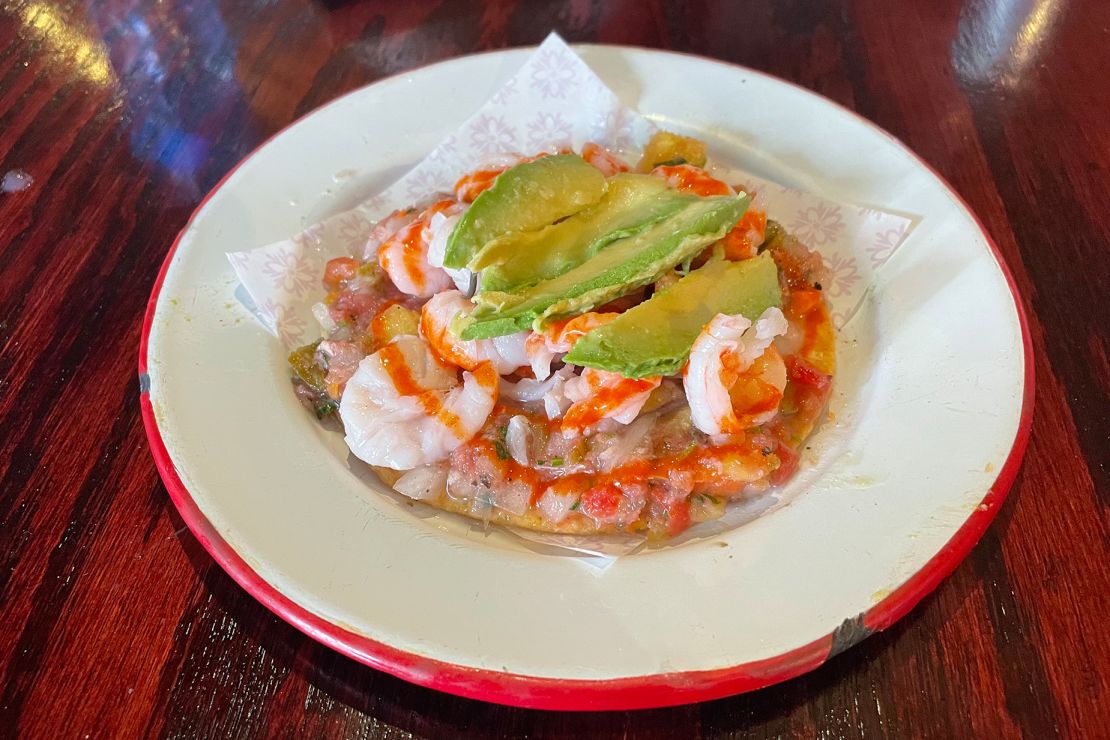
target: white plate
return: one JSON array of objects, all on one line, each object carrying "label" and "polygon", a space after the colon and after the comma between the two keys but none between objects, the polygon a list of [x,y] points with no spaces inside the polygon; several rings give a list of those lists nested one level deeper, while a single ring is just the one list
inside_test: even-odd
[{"label": "white plate", "polygon": [[438,64],[349,93],[290,126],[241,163],[209,195],[179,237],[152,295],[139,358],[144,420],[159,469],[187,524],[225,569],[253,595],[306,633],[359,660],[421,685],[491,701],[547,708],[620,708],[677,704],[745,691],[799,674],[901,616],[950,572],[983,532],[1013,480],[1027,437],[1033,384],[1028,334],[1011,279],[989,238],[956,194],[915,155],[874,125],[812,93],[754,71],[689,56],[626,48],[580,46],[584,59],[623,99],[664,126],[705,137],[713,156],[778,181],[837,198],[920,215],[922,220],[882,273],[872,295],[839,338],[838,419],[822,432],[848,435],[850,449],[789,505],[718,537],[627,557],[600,576],[571,558],[532,553],[503,536],[484,537],[464,527],[441,527],[369,489],[368,477],[350,468],[340,436],[321,429],[293,398],[281,348],[238,305],[225,252],[275,241],[383,186],[426,153],[523,62],[527,50],[492,53]]}]

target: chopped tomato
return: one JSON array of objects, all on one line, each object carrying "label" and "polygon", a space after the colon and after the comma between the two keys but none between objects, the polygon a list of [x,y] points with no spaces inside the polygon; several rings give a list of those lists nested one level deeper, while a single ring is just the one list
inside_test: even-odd
[{"label": "chopped tomato", "polygon": [[749,424],[751,419],[776,409],[783,397],[783,393],[776,386],[750,374],[738,376],[728,390],[734,413],[742,424]]},{"label": "chopped tomato", "polygon": [[339,323],[347,321],[354,321],[360,326],[365,326],[371,321],[381,303],[381,299],[372,294],[364,292],[341,291],[330,307],[331,318]]},{"label": "chopped tomato", "polygon": [[585,514],[598,521],[605,521],[617,516],[622,497],[621,491],[615,484],[609,483],[590,489],[581,496],[581,509]]},{"label": "chopped tomato", "polygon": [[821,306],[823,299],[821,291],[813,290],[796,290],[790,293],[789,302],[789,307],[790,311],[800,318],[805,316],[811,311]]},{"label": "chopped tomato", "polygon": [[802,385],[813,387],[817,390],[823,392],[829,387],[831,379],[829,375],[820,372],[803,359],[796,356],[785,357],[789,379]]},{"label": "chopped tomato", "polygon": [[674,536],[680,533],[689,527],[691,523],[689,497],[686,498],[676,499],[670,502],[665,511],[665,519],[668,536]]},{"label": "chopped tomato", "polygon": [[771,485],[779,485],[789,480],[794,474],[797,469],[800,459],[799,454],[792,448],[780,440],[776,440],[774,454],[779,458],[780,464],[776,470],[771,473],[770,479]]},{"label": "chopped tomato", "polygon": [[354,259],[350,257],[339,257],[328,261],[326,265],[323,281],[325,286],[331,289],[337,289],[344,283],[352,279],[356,276],[358,268],[358,262]]},{"label": "chopped tomato", "polygon": [[824,374],[802,359],[794,356],[786,358],[789,381],[788,389],[792,391],[792,404],[794,408],[790,431],[784,437],[796,445],[801,439],[817,421],[826,405],[831,391],[831,376]]},{"label": "chopped tomato", "polygon": [[794,289],[811,287],[806,277],[806,265],[798,256],[782,248],[775,248],[769,250],[784,279],[787,286]]}]

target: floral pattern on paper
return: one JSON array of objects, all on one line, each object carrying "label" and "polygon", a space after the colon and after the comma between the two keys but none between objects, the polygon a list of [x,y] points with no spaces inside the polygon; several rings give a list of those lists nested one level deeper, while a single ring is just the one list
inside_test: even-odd
[{"label": "floral pattern on paper", "polygon": [[262,305],[262,309],[265,315],[269,317],[272,323],[272,330],[276,333],[279,340],[287,347],[293,347],[305,342],[306,322],[284,302],[269,300]]},{"label": "floral pattern on paper", "polygon": [[515,150],[517,146],[517,136],[515,130],[505,121],[504,117],[496,116],[482,115],[470,126],[470,143],[476,152],[483,155],[488,155]]},{"label": "floral pattern on paper", "polygon": [[909,217],[857,205],[838,203],[740,171],[733,171],[729,180],[744,183],[744,189],[757,194],[754,207],[767,211],[769,218],[780,221],[786,229],[810,249],[818,249],[830,272],[825,294],[829,302],[834,324],[839,328],[854,315],[874,275],[903,243],[913,227],[913,221]]},{"label": "floral pattern on paper", "polygon": [[385,192],[374,194],[358,206],[358,210],[362,213],[370,220],[372,224],[379,220],[392,209],[389,208],[390,200]]},{"label": "floral pattern on paper", "polygon": [[265,256],[261,268],[261,272],[272,280],[275,289],[286,293],[295,298],[299,298],[307,294],[312,288],[315,282],[315,275],[312,265],[298,253],[297,249],[291,247],[272,251]]},{"label": "floral pattern on paper", "polygon": [[878,232],[871,244],[867,246],[866,250],[870,258],[872,268],[877,269],[885,264],[905,236],[909,223],[904,222],[893,227]]},{"label": "floral pattern on paper", "polygon": [[853,294],[855,286],[861,279],[856,257],[846,257],[840,254],[834,254],[825,260],[830,272],[829,284],[826,288],[830,297],[836,298]]},{"label": "floral pattern on paper", "polygon": [[325,233],[325,226],[321,223],[317,223],[309,226],[299,233],[292,237],[292,242],[301,249],[315,249],[322,243]]},{"label": "floral pattern on paper", "polygon": [[356,210],[340,218],[337,233],[338,238],[342,241],[350,254],[360,253],[362,247],[365,243],[372,228],[370,221],[363,215]]},{"label": "floral pattern on paper", "polygon": [[430,196],[446,188],[443,183],[441,175],[434,171],[426,169],[412,175],[405,187],[411,202],[418,203],[425,200]]},{"label": "floral pattern on paper", "polygon": [[456,134],[452,134],[447,137],[430,153],[426,159],[428,163],[442,162],[448,159],[457,152],[458,146],[458,138]]},{"label": "floral pattern on paper", "polygon": [[801,208],[789,224],[788,229],[794,233],[802,242],[812,247],[820,247],[835,240],[845,226],[842,215],[840,206],[823,203]]},{"label": "floral pattern on paper", "polygon": [[624,109],[615,109],[606,117],[603,130],[608,132],[608,136],[599,138],[607,139],[606,144],[609,148],[618,152],[622,152],[630,148],[633,144],[633,127],[634,119]]},{"label": "floral pattern on paper", "polygon": [[563,55],[553,50],[545,50],[541,49],[538,53],[531,75],[531,87],[539,91],[544,98],[555,98],[562,99],[566,98],[574,84],[577,76],[573,64]]},{"label": "floral pattern on paper", "polygon": [[571,136],[571,125],[560,113],[541,112],[527,124],[530,151],[553,147],[557,149],[568,144]]}]

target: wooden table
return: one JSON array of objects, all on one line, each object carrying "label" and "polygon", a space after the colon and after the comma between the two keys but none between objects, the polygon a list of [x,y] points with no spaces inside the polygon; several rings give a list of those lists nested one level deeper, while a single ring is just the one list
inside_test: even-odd
[{"label": "wooden table", "polygon": [[[3,1],[0,19],[0,174],[22,169],[33,181],[26,190],[0,195],[0,708],[0,733],[42,737],[206,736],[456,737],[466,729],[478,735],[689,737],[710,736],[1083,737],[1110,736],[1110,561],[1107,535],[1110,449],[1110,309],[1110,4],[1096,0],[682,2],[434,2],[315,3],[309,0]],[[363,667],[315,643],[272,615],[229,580],[186,530],[155,471],[139,416],[136,352],[146,298],[170,243],[200,199],[240,158],[296,117],[354,88],[410,67],[474,51],[538,43],[552,27],[571,41],[598,41],[682,50],[744,64],[799,83],[850,107],[894,133],[936,167],[981,216],[1016,276],[1031,321],[1037,378],[1036,409],[1027,458],[1009,499],[973,554],[905,619],[808,675],[750,695],[675,709],[612,714],[559,714],[504,708],[438,694]],[[11,174],[9,190],[27,182]]]}]

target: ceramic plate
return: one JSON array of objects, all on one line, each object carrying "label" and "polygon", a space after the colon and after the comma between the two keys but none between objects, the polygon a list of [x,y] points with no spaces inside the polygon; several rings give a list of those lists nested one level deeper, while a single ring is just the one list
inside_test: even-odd
[{"label": "ceramic plate", "polygon": [[707,139],[712,157],[779,182],[842,200],[920,216],[918,225],[884,269],[856,317],[840,332],[834,419],[818,435],[839,434],[847,449],[833,459],[811,461],[820,468],[790,504],[724,534],[622,558],[602,574],[571,558],[532,551],[511,538],[401,506],[349,459],[340,435],[321,428],[293,397],[281,347],[240,307],[225,252],[273,242],[386,186],[452,130],[525,60],[528,50],[491,53],[437,64],[351,92],[286,128],[228,174],[195,212],[167,259],[150,301],[139,359],[143,414],[156,462],[177,507],[201,543],[248,592],[307,634],[368,665],[432,688],[490,701],[544,708],[592,709],[660,706],[714,698],[764,686],[804,672],[903,615],[963,559],[996,512],[1016,472],[1028,433],[1033,381],[1028,333],[1012,280],[987,234],[952,189],[896,139],[850,112],[798,87],[747,69],[689,56],[620,47],[579,46],[583,59],[625,100],[662,126]]}]

